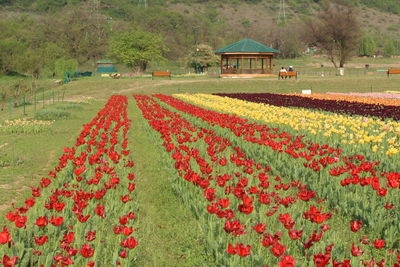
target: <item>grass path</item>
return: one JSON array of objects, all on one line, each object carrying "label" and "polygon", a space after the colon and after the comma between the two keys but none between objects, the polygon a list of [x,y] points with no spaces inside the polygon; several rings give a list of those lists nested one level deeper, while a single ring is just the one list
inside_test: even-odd
[{"label": "grass path", "polygon": [[203,266],[212,265],[206,254],[206,245],[203,236],[198,227],[197,221],[191,210],[183,204],[177,195],[175,195],[170,181],[168,172],[163,165],[162,159],[159,154],[164,152],[153,141],[151,137],[145,121],[131,96],[128,109],[129,118],[133,121],[129,136],[129,141],[131,144],[135,165],[135,169],[137,200],[139,207],[137,214],[139,230],[136,235],[139,243],[137,250],[136,266]]}]

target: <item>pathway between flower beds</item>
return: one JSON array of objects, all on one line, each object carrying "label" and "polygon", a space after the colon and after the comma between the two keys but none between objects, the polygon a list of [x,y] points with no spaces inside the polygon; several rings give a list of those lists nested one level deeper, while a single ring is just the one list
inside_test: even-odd
[{"label": "pathway between flower beds", "polygon": [[130,98],[128,108],[128,115],[132,122],[132,127],[128,137],[133,149],[132,154],[135,164],[135,175],[137,198],[139,209],[136,213],[137,217],[137,226],[139,229],[136,234],[140,245],[136,247],[137,258],[134,262],[139,266],[204,266],[209,265],[205,250],[204,235],[198,227],[198,223],[192,211],[182,203],[180,199],[174,193],[168,174],[160,157],[160,150],[147,132],[151,131],[139,112],[135,102]]}]

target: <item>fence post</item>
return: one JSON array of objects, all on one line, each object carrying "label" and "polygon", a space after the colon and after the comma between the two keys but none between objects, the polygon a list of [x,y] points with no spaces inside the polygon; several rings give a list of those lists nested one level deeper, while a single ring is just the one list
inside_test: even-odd
[{"label": "fence post", "polygon": [[26,112],[26,97],[24,93],[23,100],[23,115],[26,116],[27,115]]},{"label": "fence post", "polygon": [[37,102],[36,91],[34,94],[34,113],[36,113],[36,108]]},{"label": "fence post", "polygon": [[10,121],[12,118],[12,98],[10,98],[9,101],[9,117],[8,115]]},{"label": "fence post", "polygon": [[45,103],[44,90],[45,90],[43,87],[42,96],[42,103],[43,109],[45,107]]}]

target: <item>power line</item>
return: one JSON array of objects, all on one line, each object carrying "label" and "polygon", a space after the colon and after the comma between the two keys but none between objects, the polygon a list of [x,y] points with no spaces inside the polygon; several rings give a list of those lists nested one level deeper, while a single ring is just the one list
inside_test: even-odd
[{"label": "power line", "polygon": [[286,9],[285,0],[280,0],[280,5],[278,17],[278,21],[277,19],[278,24],[281,23],[285,24],[286,22]]}]

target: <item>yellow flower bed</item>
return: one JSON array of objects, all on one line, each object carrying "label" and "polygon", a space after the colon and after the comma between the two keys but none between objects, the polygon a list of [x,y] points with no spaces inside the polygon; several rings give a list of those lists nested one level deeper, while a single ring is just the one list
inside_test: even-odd
[{"label": "yellow flower bed", "polygon": [[394,155],[400,153],[400,123],[389,120],[384,121],[377,119],[339,114],[326,113],[307,109],[279,107],[265,104],[255,103],[245,101],[231,98],[205,94],[196,94],[192,95],[186,94],[176,94],[175,97],[219,111],[247,117],[265,122],[286,125],[298,131],[306,131],[314,135],[321,134],[326,137],[339,137],[342,144],[370,144],[372,151],[376,152],[378,151],[387,155]]},{"label": "yellow flower bed", "polygon": [[45,131],[47,131],[54,122],[54,121],[31,120],[23,119],[17,119],[15,120],[7,120],[3,123],[5,124],[0,124],[0,133],[37,133]]}]

